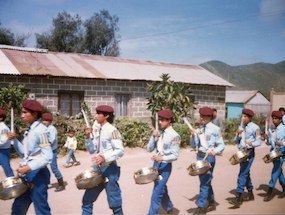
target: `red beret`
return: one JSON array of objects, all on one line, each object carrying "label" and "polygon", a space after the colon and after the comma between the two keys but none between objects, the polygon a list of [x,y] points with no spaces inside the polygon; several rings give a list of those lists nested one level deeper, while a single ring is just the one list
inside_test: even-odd
[{"label": "red beret", "polygon": [[272,117],[276,117],[277,118],[282,119],[282,115],[283,116],[281,112],[282,111],[273,111],[271,115]]},{"label": "red beret", "polygon": [[101,105],[97,107],[96,110],[97,112],[112,113],[114,112],[114,110],[111,106],[105,105]]},{"label": "red beret", "polygon": [[158,112],[158,116],[165,119],[172,119],[174,116],[173,112],[167,109],[163,109],[165,110],[162,110]]},{"label": "red beret", "polygon": [[48,121],[52,121],[53,119],[53,115],[50,113],[43,113],[42,116],[42,120]]},{"label": "red beret", "polygon": [[213,116],[213,110],[211,108],[207,107],[203,107],[199,109],[199,113],[202,115],[207,116]]},{"label": "red beret", "polygon": [[23,108],[25,108],[35,112],[43,112],[43,108],[41,104],[38,101],[34,100],[25,100],[22,104]]},{"label": "red beret", "polygon": [[0,117],[5,117],[7,113],[4,109],[0,109]]},{"label": "red beret", "polygon": [[242,111],[242,114],[245,114],[249,116],[249,117],[253,117],[254,116],[254,112],[252,110],[244,108]]}]

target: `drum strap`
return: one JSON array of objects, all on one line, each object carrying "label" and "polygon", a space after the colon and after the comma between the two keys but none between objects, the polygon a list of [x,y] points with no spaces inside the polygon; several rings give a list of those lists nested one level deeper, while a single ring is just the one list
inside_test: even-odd
[{"label": "drum strap", "polygon": [[157,148],[158,152],[162,153],[163,151],[163,140],[162,142],[164,134],[165,131],[163,130],[162,129],[161,134],[158,140],[157,144]]},{"label": "drum strap", "polygon": [[277,133],[276,130],[273,130],[272,133],[272,137],[274,145],[273,147],[275,148],[276,146],[277,137]]},{"label": "drum strap", "polygon": [[28,129],[26,132],[25,130],[23,142],[24,148],[24,159],[27,160],[28,158],[28,144],[27,146],[28,142],[27,144],[28,140],[27,134],[28,136]]},{"label": "drum strap", "polygon": [[101,133],[102,129],[100,126],[99,133],[98,143],[97,150],[97,154],[101,153],[100,152],[101,140]]},{"label": "drum strap", "polygon": [[199,133],[199,135],[200,143],[202,147],[207,148],[208,148],[208,145],[205,138],[205,132],[206,126],[204,125],[201,130],[203,132]]}]

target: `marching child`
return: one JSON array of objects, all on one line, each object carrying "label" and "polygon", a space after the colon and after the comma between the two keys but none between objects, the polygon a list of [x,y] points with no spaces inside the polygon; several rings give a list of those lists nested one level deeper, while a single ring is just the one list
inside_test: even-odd
[{"label": "marching child", "polygon": [[65,147],[68,149],[68,153],[66,161],[66,164],[63,166],[67,168],[72,166],[72,164],[70,161],[72,159],[74,163],[73,164],[75,166],[80,165],[80,164],[77,160],[74,154],[77,148],[77,140],[75,136],[75,131],[71,129],[71,130],[68,131],[68,136],[66,142],[64,146]]},{"label": "marching child", "polygon": [[[271,151],[275,149],[276,149],[282,153],[285,154],[285,125],[283,125],[282,120],[282,113],[279,111],[273,111],[271,115],[272,117],[272,121],[274,125],[274,128],[270,128],[269,131],[267,140],[266,144],[271,145]],[[269,180],[268,190],[264,199],[265,202],[272,200],[274,196],[272,194],[274,188],[278,179],[279,179],[279,182],[283,189],[283,191],[280,197],[280,198],[285,197],[285,180],[282,169],[282,166],[284,162],[284,157],[281,157],[280,159],[273,161],[273,167],[270,182]]]},{"label": "marching child", "polygon": [[1,109],[0,110],[0,163],[3,169],[6,176],[6,177],[10,177],[14,176],[13,170],[11,169],[10,162],[10,149],[11,143],[8,137],[8,132],[9,134],[10,130],[6,124],[4,122],[7,113],[5,110]]}]

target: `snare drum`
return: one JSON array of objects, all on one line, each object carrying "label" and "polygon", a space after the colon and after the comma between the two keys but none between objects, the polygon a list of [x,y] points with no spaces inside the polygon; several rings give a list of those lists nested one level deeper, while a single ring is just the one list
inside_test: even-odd
[{"label": "snare drum", "polygon": [[247,152],[243,150],[240,150],[236,152],[229,160],[232,165],[235,165],[239,163],[245,162],[249,157],[249,152]]},{"label": "snare drum", "polygon": [[81,173],[75,178],[75,182],[78,189],[90,189],[96,187],[102,183],[106,182],[106,180],[104,176],[102,175],[100,171],[89,170],[85,170],[85,171]]},{"label": "snare drum", "polygon": [[1,180],[0,187],[0,199],[5,200],[16,198],[20,196],[24,193],[30,188],[29,184],[26,183],[23,178],[16,176],[12,176],[14,177],[9,177],[2,181]]},{"label": "snare drum", "polygon": [[159,179],[159,174],[157,169],[152,167],[145,167],[139,170],[134,173],[134,179],[136,184],[145,184],[149,183],[154,182],[154,181]]},{"label": "snare drum", "polygon": [[200,175],[202,174],[206,174],[209,170],[211,166],[211,165],[208,161],[204,160],[199,160],[191,164],[190,165],[187,169],[189,171],[189,175],[194,176]]},{"label": "snare drum", "polygon": [[275,149],[273,150],[269,153],[267,154],[263,157],[263,161],[266,163],[274,162],[274,161],[279,159],[282,155],[282,153],[278,150]]}]

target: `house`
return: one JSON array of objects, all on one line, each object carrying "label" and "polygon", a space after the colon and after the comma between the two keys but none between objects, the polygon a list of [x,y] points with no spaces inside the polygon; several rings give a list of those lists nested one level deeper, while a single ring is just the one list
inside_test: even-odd
[{"label": "house", "polygon": [[256,90],[250,91],[235,91],[227,90],[226,93],[226,111],[227,109],[226,118],[229,119],[238,118],[242,115],[241,114],[243,108],[248,108],[253,110],[257,115],[260,114],[267,115],[270,111],[270,103],[266,97],[260,92]]},{"label": "house", "polygon": [[149,94],[146,84],[161,80],[160,76],[168,73],[173,81],[185,83],[191,88],[192,93],[191,97],[196,103],[198,108],[205,105],[217,108],[223,116],[225,112],[225,89],[233,85],[203,68],[197,65],[184,65],[125,59],[117,57],[112,57],[91,55],[74,53],[66,53],[50,52],[44,49],[14,47],[12,46],[0,45],[0,86],[6,86],[10,83],[17,84],[24,84],[31,97],[36,99],[53,112],[59,112],[64,115],[70,116],[80,112],[80,105],[83,100],[90,107],[91,113],[95,113],[95,107],[99,105],[106,104],[115,107],[115,112],[116,116],[122,116],[132,118],[149,118],[151,114],[146,108],[147,100]]},{"label": "house", "polygon": [[270,112],[274,111],[275,110],[279,110],[280,106],[281,107],[285,108],[285,92],[277,92],[272,88],[270,92],[270,97],[271,107]]}]

